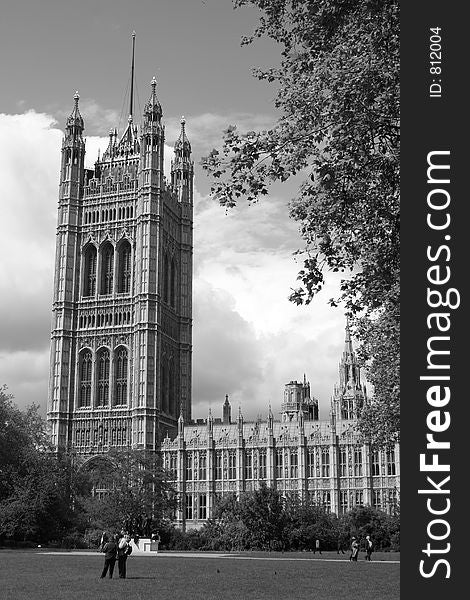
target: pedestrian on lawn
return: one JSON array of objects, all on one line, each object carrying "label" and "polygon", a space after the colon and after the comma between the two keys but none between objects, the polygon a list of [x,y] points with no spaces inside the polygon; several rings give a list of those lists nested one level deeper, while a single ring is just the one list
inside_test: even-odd
[{"label": "pedestrian on lawn", "polygon": [[118,550],[118,534],[104,544],[102,551],[105,555],[105,560],[103,570],[100,578],[105,578],[109,569],[109,578],[112,578]]},{"label": "pedestrian on lawn", "polygon": [[356,537],[353,536],[351,542],[351,554],[349,560],[353,562],[357,562],[358,557],[359,547]]},{"label": "pedestrian on lawn", "polygon": [[131,539],[129,535],[124,535],[120,540],[118,546],[118,566],[119,578],[126,578],[126,565],[128,556],[132,553]]}]

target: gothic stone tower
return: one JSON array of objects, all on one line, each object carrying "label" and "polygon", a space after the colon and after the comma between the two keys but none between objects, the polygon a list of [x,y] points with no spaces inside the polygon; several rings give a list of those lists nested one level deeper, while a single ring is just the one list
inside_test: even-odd
[{"label": "gothic stone tower", "polygon": [[347,320],[345,334],[345,346],[339,366],[339,383],[335,385],[333,397],[331,401],[331,408],[332,412],[337,419],[344,420],[351,420],[358,419],[364,404],[367,400],[366,386],[361,384],[361,378],[360,367],[356,356],[353,347],[349,325]]},{"label": "gothic stone tower", "polygon": [[168,184],[163,174],[164,154],[164,127],[154,79],[151,84],[150,97],[145,106],[140,131],[133,122],[132,97],[127,127],[119,140],[116,129],[109,133],[109,146],[91,171],[84,167],[85,143],[83,138],[84,122],[79,110],[79,95],[75,94],[75,105],[67,122],[62,147],[53,309],[48,417],[52,440],[57,450],[73,448],[77,452],[92,455],[114,448],[132,447],[153,450],[157,449],[162,432],[176,432],[178,417],[182,411],[185,419],[191,419],[192,269],[193,169],[190,144],[186,135],[184,119],[171,168],[171,180]]}]

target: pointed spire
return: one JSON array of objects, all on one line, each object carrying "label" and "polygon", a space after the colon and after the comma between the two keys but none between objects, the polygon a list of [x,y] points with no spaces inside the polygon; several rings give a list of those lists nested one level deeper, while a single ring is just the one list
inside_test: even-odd
[{"label": "pointed spire", "polygon": [[345,340],[345,353],[353,355],[353,351],[351,335],[350,329],[349,318],[346,314]]},{"label": "pointed spire", "polygon": [[157,122],[161,119],[162,113],[162,109],[157,97],[156,93],[157,81],[154,75],[151,82],[151,92],[150,97],[146,104],[144,108],[144,119],[148,122]]},{"label": "pointed spire", "polygon": [[77,136],[75,135],[79,133],[80,137],[84,127],[84,122],[79,110],[79,99],[80,97],[78,91],[76,91],[73,97],[74,101],[74,107],[70,115],[67,120],[66,124],[66,128],[69,135]]},{"label": "pointed spire", "polygon": [[191,145],[185,131],[185,125],[186,121],[184,116],[182,116],[180,121],[181,125],[180,135],[174,145],[175,153],[180,156],[188,158],[191,153]]},{"label": "pointed spire", "polygon": [[268,418],[268,426],[271,430],[272,429],[274,421],[274,419],[271,407],[271,403],[269,403]]},{"label": "pointed spire", "polygon": [[136,33],[137,32],[133,31],[132,36],[132,53],[131,76],[131,82],[130,97],[130,101],[129,116],[131,121],[132,121],[133,115],[133,106],[134,84],[134,69],[135,47],[135,43]]},{"label": "pointed spire", "polygon": [[228,394],[226,394],[225,399],[225,401],[223,407],[223,423],[226,424],[230,424],[231,422],[231,407],[228,398]]},{"label": "pointed spire", "polygon": [[184,427],[184,426],[183,405],[182,400],[180,403],[180,414],[178,420],[178,432],[181,437],[183,435]]}]

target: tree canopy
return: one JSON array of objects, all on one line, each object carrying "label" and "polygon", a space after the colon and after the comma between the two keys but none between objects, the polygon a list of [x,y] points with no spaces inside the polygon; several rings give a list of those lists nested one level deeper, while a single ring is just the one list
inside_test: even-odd
[{"label": "tree canopy", "polygon": [[212,150],[201,162],[203,169],[212,177],[211,192],[223,207],[232,207],[240,200],[255,202],[268,195],[270,184],[301,174],[303,180],[297,195],[290,203],[290,216],[297,221],[305,246],[298,253],[304,261],[299,274],[300,286],[289,296],[294,303],[309,303],[324,284],[326,271],[343,273],[340,297],[330,301],[334,306],[341,303],[354,321],[368,378],[375,388],[374,396],[363,417],[362,428],[373,441],[383,444],[398,438],[399,430],[399,134],[399,2],[393,0],[234,0],[235,7],[251,4],[260,9],[260,21],[252,36],[242,39],[243,45],[265,35],[280,45],[280,65],[269,69],[254,69],[254,75],[277,87],[275,103],[279,116],[275,126],[265,131],[240,133],[235,125],[224,131],[222,148]]},{"label": "tree canopy", "polygon": [[[176,509],[177,495],[166,473],[161,467],[158,454],[130,449],[124,452],[110,451],[106,456],[95,458],[86,466],[75,453],[54,453],[48,440],[46,423],[35,404],[22,411],[14,403],[5,385],[0,390],[0,539],[7,539],[13,542],[47,543],[51,541],[66,545],[85,544],[86,540],[97,543],[103,530],[117,531],[128,524],[133,533],[139,533],[148,517],[157,528],[170,519]],[[101,488],[102,494],[95,493]]]}]

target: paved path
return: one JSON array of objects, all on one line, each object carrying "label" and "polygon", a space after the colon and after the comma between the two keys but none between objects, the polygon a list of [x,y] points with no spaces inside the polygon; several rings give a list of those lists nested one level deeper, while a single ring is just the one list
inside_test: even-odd
[{"label": "paved path", "polygon": [[[204,553],[182,552],[145,552],[134,551],[131,556],[163,557],[168,558],[197,558],[249,560],[278,561],[298,561],[337,562],[351,562],[347,558],[307,558],[295,556],[290,557],[288,556],[272,557],[268,556],[253,556],[244,554],[224,553]],[[40,554],[61,555],[96,555],[101,556],[101,553],[96,551],[70,551],[56,551],[50,552],[41,550]],[[372,560],[369,564],[400,564],[400,560]],[[358,562],[366,562],[368,561],[362,560]]]}]

